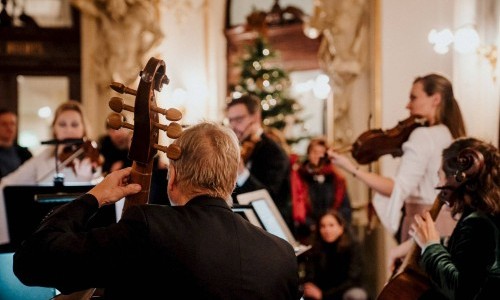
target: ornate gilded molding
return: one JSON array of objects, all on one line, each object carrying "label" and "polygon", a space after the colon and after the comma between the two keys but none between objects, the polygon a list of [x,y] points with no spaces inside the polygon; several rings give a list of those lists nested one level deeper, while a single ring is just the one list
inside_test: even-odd
[{"label": "ornate gilded molding", "polygon": [[334,144],[338,146],[344,146],[352,142],[352,121],[349,116],[350,115],[353,84],[366,67],[368,58],[369,44],[368,38],[370,22],[369,13],[369,4],[367,0],[319,0],[314,2],[315,6],[313,15],[307,23],[308,30],[312,29],[323,37],[318,54],[321,68],[330,76],[333,87],[334,115]]},{"label": "ornate gilded molding", "polygon": [[72,4],[85,14],[95,20],[99,38],[94,40],[92,59],[92,68],[94,78],[99,90],[107,89],[111,81],[123,82],[127,84],[133,83],[137,77],[137,70],[142,69],[145,60],[164,37],[160,25],[160,0],[71,0]]}]

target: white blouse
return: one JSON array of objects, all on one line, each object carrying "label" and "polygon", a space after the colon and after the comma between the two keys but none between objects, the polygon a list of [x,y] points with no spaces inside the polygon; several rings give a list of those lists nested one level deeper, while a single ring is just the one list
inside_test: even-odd
[{"label": "white blouse", "polygon": [[416,128],[410,135],[408,140],[402,145],[403,155],[400,161],[397,172],[394,178],[394,188],[389,198],[376,193],[373,200],[374,207],[383,225],[393,233],[397,232],[399,227],[402,214],[401,210],[405,202],[432,205],[439,192],[436,188],[439,183],[438,171],[441,169],[442,151],[452,143],[453,138],[448,128],[442,124],[433,126]]},{"label": "white blouse", "polygon": [[[49,146],[39,154],[29,159],[16,170],[1,179],[0,184],[0,245],[9,242],[9,238],[7,224],[5,206],[4,202],[3,187],[11,185],[53,185],[54,177],[56,173],[55,166],[54,146]],[[96,172],[92,173],[90,169],[88,173],[76,175],[71,167],[65,167],[57,171],[64,176],[64,185],[84,185],[95,184],[102,178],[101,173],[101,167],[97,168]]]}]

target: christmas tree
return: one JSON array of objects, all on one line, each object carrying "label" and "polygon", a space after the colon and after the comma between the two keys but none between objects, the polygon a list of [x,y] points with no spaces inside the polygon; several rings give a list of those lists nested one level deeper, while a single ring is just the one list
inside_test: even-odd
[{"label": "christmas tree", "polygon": [[265,126],[276,128],[283,132],[289,144],[295,143],[308,136],[294,136],[297,131],[294,127],[303,125],[303,120],[300,119],[298,113],[303,109],[298,101],[290,97],[289,93],[291,82],[286,71],[278,67],[276,51],[272,50],[265,38],[259,34],[252,44],[246,47],[246,52],[240,61],[241,73],[240,78],[236,86],[231,87],[231,93],[234,98],[239,94],[249,93],[254,94],[261,99],[262,113],[263,122]]}]

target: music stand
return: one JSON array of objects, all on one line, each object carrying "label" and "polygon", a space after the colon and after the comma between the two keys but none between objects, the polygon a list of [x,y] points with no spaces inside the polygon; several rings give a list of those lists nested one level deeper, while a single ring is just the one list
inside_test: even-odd
[{"label": "music stand", "polygon": [[[25,238],[35,231],[43,218],[54,208],[65,203],[72,201],[78,197],[91,189],[94,185],[66,186],[39,186],[14,185],[8,186],[3,189],[10,243],[2,246],[1,252],[13,252]],[[88,227],[97,227],[106,226],[116,222],[116,215],[114,204],[102,207],[89,223]]]}]

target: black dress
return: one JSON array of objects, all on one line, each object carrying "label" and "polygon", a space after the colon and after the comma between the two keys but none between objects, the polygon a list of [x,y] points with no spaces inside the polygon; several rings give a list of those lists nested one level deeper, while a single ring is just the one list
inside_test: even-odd
[{"label": "black dress", "polygon": [[323,242],[316,244],[310,253],[306,265],[306,274],[305,281],[314,283],[322,290],[323,296],[323,300],[340,300],[345,292],[351,288],[361,286],[363,266],[361,245],[356,241],[352,241],[350,245],[342,250],[338,250],[338,241],[331,243]]}]

